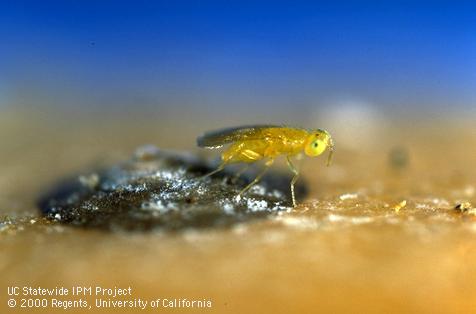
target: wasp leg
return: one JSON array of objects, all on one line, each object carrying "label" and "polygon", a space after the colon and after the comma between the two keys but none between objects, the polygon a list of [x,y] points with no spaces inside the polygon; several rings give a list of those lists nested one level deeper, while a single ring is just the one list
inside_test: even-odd
[{"label": "wasp leg", "polygon": [[213,175],[223,170],[225,167],[227,163],[224,162],[220,164],[218,168],[207,174],[199,178],[201,180]]},{"label": "wasp leg", "polygon": [[232,183],[236,183],[242,174],[249,168],[250,164],[246,164],[243,168],[238,171],[237,171],[232,180]]},{"label": "wasp leg", "polygon": [[265,167],[264,168],[254,180],[250,183],[243,189],[240,191],[238,195],[240,196],[244,193],[248,191],[252,186],[259,182],[259,181],[263,176],[272,164],[273,164],[274,160],[275,159],[270,159],[265,163]]},{"label": "wasp leg", "polygon": [[292,197],[293,207],[296,207],[295,191],[294,186],[297,180],[299,175],[299,171],[297,169],[293,164],[290,158],[290,156],[287,156],[287,163],[289,168],[294,174],[294,175],[291,181],[290,185]]}]

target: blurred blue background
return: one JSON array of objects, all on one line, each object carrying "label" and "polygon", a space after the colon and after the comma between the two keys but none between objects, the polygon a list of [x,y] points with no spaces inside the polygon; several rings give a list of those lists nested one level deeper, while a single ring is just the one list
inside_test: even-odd
[{"label": "blurred blue background", "polygon": [[357,112],[370,108],[384,114],[401,115],[446,116],[450,113],[474,112],[476,96],[476,4],[471,2],[409,1],[181,1],[3,1],[0,6],[0,103],[6,108],[41,108],[51,106],[58,109],[125,113],[133,111],[158,112],[164,117],[171,111],[186,112],[188,117],[253,116],[250,120],[287,120],[296,121],[331,108],[346,106]]}]

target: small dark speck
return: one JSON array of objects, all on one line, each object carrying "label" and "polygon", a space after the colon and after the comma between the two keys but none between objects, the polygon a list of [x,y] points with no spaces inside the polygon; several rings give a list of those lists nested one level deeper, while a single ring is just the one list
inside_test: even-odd
[{"label": "small dark speck", "polygon": [[470,203],[468,202],[462,202],[464,203],[460,203],[456,205],[454,209],[458,211],[464,212],[469,211],[472,207]]},{"label": "small dark speck", "polygon": [[395,147],[391,150],[390,151],[388,155],[389,163],[390,167],[396,170],[402,170],[408,167],[408,166],[410,162],[409,153],[407,149],[403,147],[397,146],[399,147]]},{"label": "small dark speck", "polygon": [[186,198],[185,201],[187,204],[191,204],[196,202],[197,201],[196,198],[192,197],[188,197],[190,198]]}]

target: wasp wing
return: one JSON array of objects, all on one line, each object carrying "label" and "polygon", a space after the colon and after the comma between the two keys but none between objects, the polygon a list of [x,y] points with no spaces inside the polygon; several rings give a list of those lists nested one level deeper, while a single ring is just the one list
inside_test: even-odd
[{"label": "wasp wing", "polygon": [[218,148],[226,144],[240,140],[244,140],[261,139],[263,129],[272,128],[279,128],[283,126],[271,125],[250,125],[248,126],[244,126],[228,128],[207,132],[197,138],[197,144],[199,147],[212,148]]}]

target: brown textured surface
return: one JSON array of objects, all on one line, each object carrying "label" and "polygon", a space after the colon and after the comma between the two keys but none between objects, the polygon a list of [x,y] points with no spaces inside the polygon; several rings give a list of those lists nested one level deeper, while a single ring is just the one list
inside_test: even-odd
[{"label": "brown textured surface", "polygon": [[[0,189],[0,211],[4,217],[0,233],[1,313],[7,312],[5,287],[10,285],[51,287],[81,285],[132,286],[134,297],[149,299],[163,297],[212,299],[212,310],[175,310],[170,312],[288,313],[293,311],[312,312],[412,312],[439,313],[476,312],[476,303],[473,293],[476,289],[476,215],[454,211],[453,207],[464,200],[476,205],[475,133],[470,124],[446,122],[444,132],[435,123],[382,129],[376,138],[359,146],[346,145],[348,139],[335,134],[336,152],[334,166],[325,169],[325,158],[304,161],[302,170],[312,193],[296,210],[269,219],[218,230],[190,230],[178,234],[156,233],[139,234],[109,233],[68,227],[41,219],[35,204],[37,197],[54,183],[93,164],[107,164],[126,158],[139,144],[152,143],[165,147],[185,149],[192,146],[198,130],[186,129],[174,138],[169,137],[173,126],[126,123],[97,124],[93,121],[69,123],[59,118],[53,123],[38,122],[38,114],[16,116],[2,115],[0,138],[2,142]],[[404,200],[407,204],[398,211],[394,207]]]}]

